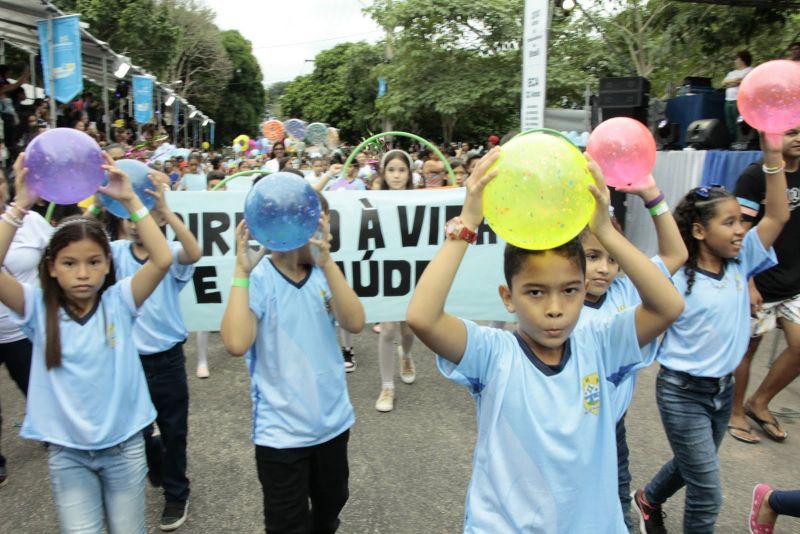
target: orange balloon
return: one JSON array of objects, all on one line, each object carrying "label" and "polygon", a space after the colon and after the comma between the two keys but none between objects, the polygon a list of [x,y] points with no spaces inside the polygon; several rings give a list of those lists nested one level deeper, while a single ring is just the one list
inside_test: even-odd
[{"label": "orange balloon", "polygon": [[276,119],[271,119],[262,124],[262,132],[265,138],[272,142],[283,140],[285,131],[283,123]]}]

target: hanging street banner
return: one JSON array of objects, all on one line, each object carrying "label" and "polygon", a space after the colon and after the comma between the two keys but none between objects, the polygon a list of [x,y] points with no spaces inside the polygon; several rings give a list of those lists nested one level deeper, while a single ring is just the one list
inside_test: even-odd
[{"label": "hanging street banner", "polygon": [[134,102],[134,117],[138,124],[145,124],[151,122],[153,115],[153,78],[149,76],[132,75],[132,87]]},{"label": "hanging street banner", "polygon": [[[465,193],[463,188],[454,189],[394,191],[338,191],[324,193],[331,209],[332,256],[363,303],[368,322],[404,320],[408,303],[420,276],[443,242],[445,222],[460,213]],[[167,192],[167,203],[182,219],[201,244],[203,257],[197,264],[192,282],[185,287],[180,296],[184,318],[190,331],[217,331],[229,293],[235,262],[235,228],[243,218],[242,210],[247,191]],[[448,312],[473,320],[515,320],[502,305],[497,289],[503,282],[503,243],[485,223],[479,229],[478,243],[470,246],[459,270],[445,308]],[[168,239],[174,239],[174,233],[168,232]]]},{"label": "hanging street banner", "polygon": [[542,128],[544,124],[544,113],[546,102],[546,87],[548,36],[548,29],[550,17],[550,0],[525,0],[524,17],[522,63],[521,132],[534,128]]},{"label": "hanging street banner", "polygon": [[[45,82],[45,91],[48,96],[52,95],[58,102],[68,103],[83,92],[82,64],[79,15],[71,15],[38,21],[38,32],[40,43],[40,54]],[[53,65],[50,65],[50,58],[51,44]],[[54,87],[51,87],[51,77]]]}]

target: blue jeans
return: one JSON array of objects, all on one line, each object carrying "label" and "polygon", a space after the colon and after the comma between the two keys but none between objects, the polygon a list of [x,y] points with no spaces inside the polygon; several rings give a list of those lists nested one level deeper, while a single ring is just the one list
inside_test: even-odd
[{"label": "blue jeans", "polygon": [[142,432],[137,432],[134,436],[115,446],[105,449],[89,451],[49,444],[49,469],[53,493],[58,513],[61,532],[65,534],[100,534],[104,532],[104,520],[111,534],[145,534],[145,479],[147,470]]},{"label": "blue jeans", "polygon": [[189,480],[186,476],[189,396],[187,376],[185,369],[185,357],[181,342],[167,350],[154,354],[140,356],[152,401],[157,411],[156,422],[161,433],[160,439],[153,439],[153,426],[145,429],[146,452],[151,463],[162,466],[163,488],[166,501],[187,501],[190,493]]},{"label": "blue jeans", "polygon": [[618,492],[624,519],[626,526],[631,533],[635,532],[633,520],[631,516],[631,507],[632,499],[630,495],[631,491],[630,486],[632,478],[630,473],[629,464],[629,449],[626,438],[625,415],[616,423],[617,464],[618,462]]},{"label": "blue jeans", "polygon": [[645,497],[652,505],[660,505],[685,485],[686,489],[683,525],[685,533],[697,534],[712,533],[722,504],[722,492],[717,451],[725,434],[732,407],[733,381],[731,375],[721,378],[696,377],[662,367],[657,377],[656,396],[663,425],[674,456],[672,460],[666,463],[645,488]]}]

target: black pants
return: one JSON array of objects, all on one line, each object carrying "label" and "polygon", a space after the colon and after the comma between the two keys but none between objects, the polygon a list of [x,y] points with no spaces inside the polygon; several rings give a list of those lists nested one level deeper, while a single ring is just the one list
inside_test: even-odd
[{"label": "black pants", "polygon": [[[28,339],[23,339],[18,341],[0,344],[0,365],[6,364],[9,374],[23,394],[27,396],[28,387],[31,363],[32,345]],[[4,456],[0,452],[0,467],[5,466],[6,460]],[[0,409],[0,438],[2,434],[2,412]]]},{"label": "black pants", "polygon": [[313,534],[334,533],[339,525],[339,514],[349,497],[348,481],[349,471],[347,456],[348,430],[329,441],[315,446],[301,448],[279,449],[256,445],[255,455],[259,479],[261,483],[264,501],[265,531],[269,534]]},{"label": "black pants", "polygon": [[[140,356],[152,401],[157,411],[156,421],[161,433],[160,440],[154,439],[152,425],[144,430],[148,464],[159,463],[163,466],[163,484],[165,500],[186,502],[190,494],[189,481],[186,475],[187,462],[186,455],[188,428],[188,416],[189,396],[184,354],[181,342],[164,352]],[[160,455],[155,460],[152,455]]]}]

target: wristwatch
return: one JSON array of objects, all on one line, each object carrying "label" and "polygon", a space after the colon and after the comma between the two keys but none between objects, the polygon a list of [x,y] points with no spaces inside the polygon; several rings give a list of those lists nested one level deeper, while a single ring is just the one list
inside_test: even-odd
[{"label": "wristwatch", "polygon": [[460,217],[454,217],[445,223],[445,235],[447,239],[454,240],[462,240],[470,244],[475,244],[477,240],[478,236],[477,232],[473,231],[466,227],[463,221]]}]

